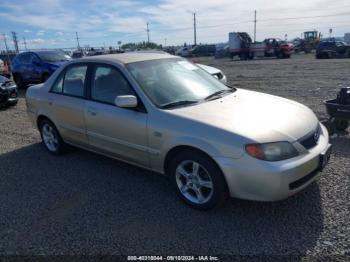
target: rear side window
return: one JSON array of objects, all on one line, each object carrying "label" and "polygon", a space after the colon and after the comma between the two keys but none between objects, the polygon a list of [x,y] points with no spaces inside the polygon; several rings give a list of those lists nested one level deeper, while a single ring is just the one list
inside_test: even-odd
[{"label": "rear side window", "polygon": [[72,66],[68,68],[65,74],[65,75],[63,83],[63,93],[69,95],[80,97],[84,97],[84,85],[86,76],[87,66],[85,65],[79,66]]}]

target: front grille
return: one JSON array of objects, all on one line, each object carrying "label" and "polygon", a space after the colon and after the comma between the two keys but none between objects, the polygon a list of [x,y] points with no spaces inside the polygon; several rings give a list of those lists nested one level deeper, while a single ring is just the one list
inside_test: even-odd
[{"label": "front grille", "polygon": [[310,149],[316,146],[318,142],[320,135],[320,127],[318,126],[316,130],[313,133],[299,141],[306,149]]}]

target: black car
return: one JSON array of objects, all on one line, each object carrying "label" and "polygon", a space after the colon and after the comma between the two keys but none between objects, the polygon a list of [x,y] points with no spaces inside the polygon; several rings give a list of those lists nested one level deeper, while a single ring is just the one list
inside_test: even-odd
[{"label": "black car", "polygon": [[316,50],[316,58],[320,59],[323,58],[350,58],[350,45],[340,41],[325,41],[320,43]]},{"label": "black car", "polygon": [[11,105],[16,105],[18,101],[18,96],[17,87],[15,83],[6,77],[0,76],[0,107]]}]

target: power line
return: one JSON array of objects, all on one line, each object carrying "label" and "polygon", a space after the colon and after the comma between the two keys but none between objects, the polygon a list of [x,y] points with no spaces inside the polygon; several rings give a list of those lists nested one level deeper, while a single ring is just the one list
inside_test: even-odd
[{"label": "power line", "polygon": [[[346,13],[341,13],[329,15],[308,16],[302,17],[297,17],[279,18],[259,19],[257,22],[279,21],[284,20],[291,20],[306,19],[319,18],[330,17],[343,16],[350,15],[350,12]],[[255,18],[254,20],[249,20],[239,21],[231,23],[222,23],[213,25],[201,26],[196,26],[196,30],[197,29],[213,28],[217,27],[233,25],[237,25],[245,23],[250,23],[255,22]],[[175,31],[180,31],[191,30],[194,28],[192,27],[182,27],[178,28],[173,28],[170,30]],[[160,29],[160,30],[164,28],[160,27],[154,26],[154,28]]]},{"label": "power line", "polygon": [[256,41],[256,26],[257,20],[256,19],[257,15],[257,11],[255,9],[254,16],[254,44]]},{"label": "power line", "polygon": [[194,32],[194,45],[197,45],[197,41],[196,30],[196,14],[194,11],[193,16],[193,21],[194,19],[193,23],[194,22],[193,26]]},{"label": "power line", "polygon": [[150,32],[149,28],[149,24],[147,21],[147,27],[146,32],[147,30],[147,34],[148,44],[150,41],[149,32]]},{"label": "power line", "polygon": [[79,39],[78,32],[75,32],[76,35],[77,45],[78,50],[80,50],[80,46]]},{"label": "power line", "polygon": [[27,50],[27,46],[25,37],[23,37],[23,43],[25,47],[26,52]]},{"label": "power line", "polygon": [[287,20],[294,20],[303,19],[320,18],[330,17],[343,16],[350,15],[350,12],[345,12],[347,13],[342,13],[327,15],[310,16],[300,17],[294,17],[282,18],[278,18],[262,19],[258,21],[260,22],[274,21]]},{"label": "power line", "polygon": [[12,36],[14,44],[15,50],[17,54],[19,53],[18,42],[17,37],[17,33],[16,32],[12,32]]}]

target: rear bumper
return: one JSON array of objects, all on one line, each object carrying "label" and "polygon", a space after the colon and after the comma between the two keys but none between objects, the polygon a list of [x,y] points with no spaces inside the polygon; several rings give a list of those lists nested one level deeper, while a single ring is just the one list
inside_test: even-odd
[{"label": "rear bumper", "polygon": [[299,192],[310,184],[320,176],[320,155],[330,147],[328,133],[322,125],[322,133],[317,145],[306,153],[294,158],[288,160],[273,162],[263,161],[255,159],[246,154],[241,159],[221,158],[215,158],[224,174],[229,188],[230,196],[232,197],[258,201],[276,201],[284,199]]}]

